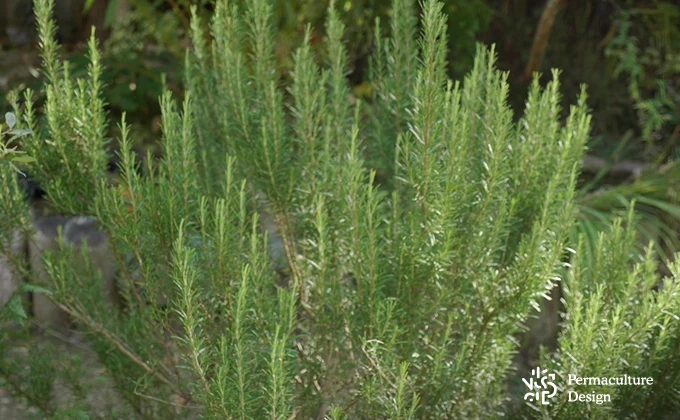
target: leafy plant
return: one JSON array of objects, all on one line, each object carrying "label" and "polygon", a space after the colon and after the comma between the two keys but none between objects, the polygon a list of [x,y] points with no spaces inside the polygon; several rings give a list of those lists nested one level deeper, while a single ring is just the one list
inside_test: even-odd
[{"label": "leafy plant", "polygon": [[[0,160],[11,154],[10,164],[15,171],[20,172],[20,171],[16,164],[28,164],[36,161],[31,157],[26,155],[24,151],[18,150],[16,146],[9,146],[15,141],[24,136],[31,134],[31,130],[21,129],[15,129],[16,123],[16,117],[14,113],[9,112],[5,114],[5,125],[7,126],[7,130],[3,131],[0,125]],[[5,142],[3,138],[6,134],[12,136]]]},{"label": "leafy plant", "polygon": [[643,139],[647,142],[649,148],[663,147],[655,153],[659,162],[666,159],[675,146],[678,135],[680,99],[677,89],[680,72],[680,56],[677,51],[680,46],[676,41],[680,36],[677,26],[672,23],[680,17],[680,8],[672,2],[654,1],[647,7],[632,7],[620,10],[618,14],[616,34],[606,47],[606,53],[616,62],[615,76],[624,75],[628,80],[629,93],[637,111]]},{"label": "leafy plant", "polygon": [[[594,252],[569,238],[577,213],[576,186],[590,127],[584,88],[562,125],[558,70],[544,89],[536,78],[530,88],[523,115],[516,121],[508,103],[508,75],[495,69],[495,49],[478,46],[473,68],[461,84],[448,79],[447,21],[441,2],[424,1],[420,27],[413,1],[395,0],[389,38],[375,25],[376,47],[370,66],[376,93],[370,104],[351,99],[346,75],[350,60],[343,38],[346,29],[333,2],[328,9],[326,53],[317,57],[312,51],[312,28],[308,26],[294,55],[290,86],[284,91],[278,74],[272,8],[268,0],[255,0],[243,6],[218,0],[208,34],[196,9],[191,20],[192,47],[186,57],[186,91],[180,106],[166,90],[160,101],[163,125],[163,160],[138,172],[125,116],[120,122],[121,184],[109,185],[105,178],[107,120],[101,95],[99,52],[93,37],[89,44],[90,69],[87,79],[73,79],[68,64],[58,60],[49,0],[40,0],[37,5],[47,86],[46,130],[38,130],[30,94],[19,121],[33,133],[22,140],[52,205],[66,214],[95,214],[111,237],[113,258],[120,264],[119,287],[125,306],[119,311],[104,302],[95,277],[82,274],[65,253],[53,253],[44,261],[53,284],[53,298],[86,332],[130,411],[138,418],[492,418],[504,415],[587,417],[662,415],[678,409],[676,380],[680,370],[673,353],[680,334],[676,320],[680,302],[677,283],[666,280],[662,291],[651,290],[659,282],[651,254],[630,272],[634,236],[632,212],[599,237]],[[508,386],[519,336],[531,311],[559,283],[564,289],[567,314],[555,354],[542,353],[541,363],[556,373],[562,387],[571,373],[594,377],[622,374],[654,377],[655,386],[641,390],[605,388],[613,398],[609,407],[568,403],[563,393],[553,405],[509,410],[508,397],[518,397]],[[0,374],[33,380],[42,396],[48,394],[50,367],[38,359],[28,375],[17,368]],[[4,209],[23,203],[16,194],[0,197]],[[57,373],[79,390],[73,369]],[[16,178],[4,177],[2,183],[17,191]],[[55,407],[45,402],[43,412],[51,415]],[[64,416],[82,408],[64,407]]]}]

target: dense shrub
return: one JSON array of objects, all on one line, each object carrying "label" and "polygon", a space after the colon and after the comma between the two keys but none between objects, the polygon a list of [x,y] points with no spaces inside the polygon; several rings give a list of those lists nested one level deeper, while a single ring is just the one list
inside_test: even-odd
[{"label": "dense shrub", "polygon": [[[110,234],[124,303],[121,313],[104,304],[96,286],[98,276],[82,276],[59,253],[48,256],[48,270],[54,281],[53,298],[89,333],[100,358],[132,412],[121,418],[187,418],[196,413],[212,418],[494,418],[512,409],[512,414],[552,418],[659,417],[677,411],[678,286],[669,280],[659,292],[651,290],[659,282],[650,256],[631,270],[634,234],[619,223],[601,237],[593,258],[584,258],[584,247],[567,243],[574,218],[575,185],[590,125],[584,89],[565,124],[560,123],[558,71],[546,88],[532,84],[523,116],[515,123],[507,101],[507,75],[496,70],[494,49],[478,48],[473,69],[461,85],[448,79],[446,23],[440,2],[428,1],[422,5],[422,29],[417,29],[413,1],[394,0],[390,39],[376,31],[377,44],[370,66],[376,94],[369,103],[352,100],[346,80],[347,54],[342,40],[344,28],[333,5],[329,8],[326,62],[318,62],[310,49],[310,31],[295,54],[291,86],[284,92],[276,68],[269,1],[255,0],[243,8],[218,0],[207,40],[201,20],[192,20],[193,46],[186,59],[186,93],[180,112],[169,93],[163,94],[163,160],[138,171],[124,118],[121,122],[121,183],[110,187],[106,177],[105,105],[101,99],[99,55],[94,39],[89,46],[91,64],[88,78],[73,80],[57,55],[49,13],[53,1],[41,0],[37,11],[47,78],[46,130],[40,130],[27,92],[20,125],[31,130],[22,145],[36,161],[30,168],[43,185],[56,212],[95,215]],[[517,339],[532,310],[556,284],[562,284],[566,314],[557,352],[541,354],[540,366],[554,373],[560,391],[550,405],[509,404]],[[612,396],[606,405],[567,402],[569,389],[588,394],[592,388],[567,385],[568,374],[590,377],[623,375],[653,377],[654,386],[592,389]],[[21,392],[49,414],[59,413],[49,399],[55,371],[49,360],[35,358]],[[17,363],[8,363],[0,372],[15,384],[28,374]],[[19,193],[0,195],[2,209],[16,209]],[[16,191],[16,177],[2,176],[3,190]],[[0,347],[8,361],[6,332]],[[84,399],[74,409],[89,411]]]}]

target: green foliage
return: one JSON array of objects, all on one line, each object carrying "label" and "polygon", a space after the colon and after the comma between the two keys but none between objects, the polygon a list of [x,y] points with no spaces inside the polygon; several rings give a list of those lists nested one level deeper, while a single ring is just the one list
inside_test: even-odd
[{"label": "green foliage", "polygon": [[[679,390],[670,385],[680,370],[672,353],[677,341],[678,285],[668,280],[662,292],[651,291],[658,280],[650,255],[632,272],[628,269],[634,236],[631,219],[599,237],[591,261],[581,239],[568,266],[564,265],[576,212],[576,182],[590,127],[584,88],[562,125],[558,71],[544,89],[535,79],[518,122],[508,104],[508,74],[497,71],[495,49],[478,46],[472,70],[461,84],[448,79],[447,21],[442,2],[424,1],[420,27],[411,0],[395,0],[388,38],[376,27],[377,46],[370,65],[376,93],[369,103],[351,100],[346,75],[350,62],[342,19],[333,1],[328,8],[326,54],[313,55],[311,26],[293,57],[291,84],[284,87],[278,73],[273,8],[268,0],[254,0],[243,5],[218,0],[207,35],[197,8],[193,9],[191,25],[192,48],[186,55],[186,91],[180,108],[167,91],[161,98],[164,158],[137,171],[125,115],[120,122],[121,183],[111,186],[105,181],[106,119],[101,92],[99,54],[94,39],[89,43],[90,71],[86,79],[72,78],[68,64],[59,62],[49,14],[53,1],[41,0],[37,5],[45,72],[48,77],[45,131],[38,127],[29,91],[20,122],[32,131],[21,143],[36,160],[34,169],[55,209],[72,214],[95,214],[110,235],[125,309],[120,312],[104,301],[93,266],[77,266],[74,251],[48,254],[45,266],[54,283],[53,298],[90,334],[93,345],[135,418],[395,418],[494,418],[507,413],[508,379],[524,323],[533,307],[559,282],[564,287],[567,314],[557,353],[543,355],[542,364],[558,374],[562,385],[568,374],[654,376],[655,388],[611,390],[614,404],[607,409],[565,402],[565,393],[551,407],[538,407],[527,416],[567,413],[564,418],[630,413],[660,415],[679,406],[673,399],[664,407],[652,403]],[[51,403],[48,361],[33,358],[27,381],[32,393]],[[75,395],[83,395],[77,369],[51,372],[67,379]],[[77,404],[59,413],[64,417],[88,410]],[[56,414],[53,405],[38,406],[47,415]],[[16,190],[16,180],[1,179]],[[5,378],[21,374],[0,370]],[[21,202],[15,193],[6,203]]]},{"label": "green foliage", "polygon": [[443,12],[449,16],[447,33],[449,34],[449,54],[451,74],[457,79],[465,74],[472,68],[473,60],[475,56],[475,45],[479,34],[484,32],[490,24],[493,16],[493,10],[489,4],[482,0],[464,1],[460,0],[443,1]]},{"label": "green foliage", "polygon": [[[610,188],[603,177],[610,168],[604,169],[580,191],[578,223],[574,234],[585,234],[584,245],[594,253],[598,234],[618,217],[624,217],[635,203],[638,235],[637,248],[642,254],[651,241],[662,262],[671,261],[680,248],[676,233],[680,215],[675,187],[680,179],[677,163],[673,161],[677,154],[677,138],[680,133],[678,115],[680,96],[675,92],[680,68],[677,54],[679,31],[671,22],[680,16],[680,9],[671,2],[653,0],[648,2],[622,2],[609,35],[602,42],[607,41],[605,53],[612,68],[608,74],[625,82],[627,89],[625,104],[635,112],[618,126],[629,124],[630,128],[622,138],[617,138],[611,159],[615,161],[620,153],[635,153],[638,160],[641,152],[644,160],[654,162],[641,176]],[[600,105],[601,120],[610,119],[606,113],[622,114],[609,103]],[[643,140],[643,148],[627,140],[634,136]]]},{"label": "green foliage", "polygon": [[[18,150],[16,146],[11,146],[14,141],[20,138],[31,134],[30,130],[15,129],[16,123],[17,123],[15,114],[11,112],[5,113],[5,124],[7,127],[7,131],[3,131],[0,127],[0,158],[5,158],[10,155],[11,166],[16,172],[20,172],[19,168],[14,165],[17,164],[28,164],[36,161],[32,157],[26,156],[24,151]],[[10,135],[9,139],[5,141],[4,138],[5,135]]]},{"label": "green foliage", "polygon": [[677,193],[673,190],[680,179],[680,166],[676,161],[657,169],[649,170],[633,181],[608,188],[594,189],[584,185],[579,192],[577,221],[572,236],[572,242],[577,243],[579,234],[583,236],[583,246],[594,254],[597,248],[598,234],[608,230],[616,218],[624,218],[634,208],[636,219],[635,228],[638,234],[636,248],[640,254],[644,254],[648,245],[652,245],[662,262],[671,262],[680,248],[680,243],[676,230],[680,217],[680,207],[677,201]]},{"label": "green foliage", "polygon": [[105,168],[108,160],[104,147],[108,141],[105,137],[107,123],[104,108],[105,104],[101,97],[101,75],[102,71],[97,43],[93,33],[88,44],[90,64],[88,68],[88,78],[74,81],[71,76],[69,62],[62,63],[58,58],[58,47],[54,38],[56,27],[50,15],[54,1],[42,0],[36,2],[36,16],[39,27],[40,46],[42,51],[44,71],[49,83],[46,88],[45,113],[47,117],[48,137],[44,138],[39,134],[30,90],[26,91],[24,98],[26,102],[25,123],[32,134],[24,141],[23,148],[38,161],[32,168],[38,181],[45,186],[58,211],[70,213],[88,213],[92,211],[91,198],[97,194],[98,185],[105,180]]},{"label": "green foliage", "polygon": [[[109,36],[103,46],[102,61],[106,68],[102,75],[103,92],[107,102],[117,114],[124,112],[135,114],[135,122],[139,122],[158,114],[157,101],[163,90],[164,79],[175,81],[181,62],[166,46],[149,49],[149,45],[158,41],[155,37],[159,35],[136,12],[119,18],[114,22]],[[87,57],[81,54],[72,59],[80,72],[79,76],[84,77],[87,73]],[[173,45],[178,44],[177,38],[167,42]]]},{"label": "green foliage", "polygon": [[[587,406],[566,402],[566,391],[555,404],[540,409],[548,418],[605,418],[646,417],[663,418],[677,412],[678,396],[674,383],[678,380],[676,347],[679,335],[677,317],[680,301],[678,283],[669,279],[664,281],[662,290],[654,293],[653,288],[659,281],[650,249],[643,262],[631,261],[635,238],[632,229],[623,230],[619,219],[607,234],[600,235],[595,253],[595,261],[586,261],[586,248],[580,247],[572,259],[572,267],[565,279],[566,326],[560,338],[560,353],[544,356],[541,364],[558,373],[562,383],[566,383],[567,375],[585,372],[598,372],[598,377],[613,377],[625,372],[630,376],[653,378],[653,386],[642,387],[632,386],[580,388],[579,392],[587,393],[591,391],[611,394],[612,404]],[[677,263],[672,269],[676,277],[678,268]],[[629,269],[631,263],[636,263],[633,271]],[[632,223],[632,211],[627,222]],[[605,283],[601,279],[611,280]]]},{"label": "green foliage", "polygon": [[[642,137],[650,148],[657,146],[675,147],[673,138],[668,139],[680,122],[677,116],[680,111],[680,94],[676,91],[680,73],[680,57],[678,53],[680,33],[675,23],[680,17],[680,8],[675,2],[661,1],[653,1],[650,5],[626,8],[619,12],[617,22],[618,28],[616,35],[608,45],[606,52],[615,64],[614,75],[625,77],[628,82],[629,95],[637,111]],[[661,154],[659,162],[668,157],[669,153],[661,150],[654,155]]]}]

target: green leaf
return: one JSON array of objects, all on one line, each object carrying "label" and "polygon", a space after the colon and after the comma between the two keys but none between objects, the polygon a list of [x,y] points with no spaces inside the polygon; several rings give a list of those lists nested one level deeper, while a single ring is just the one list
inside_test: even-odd
[{"label": "green leaf", "polygon": [[20,294],[16,293],[9,301],[5,307],[13,317],[17,321],[23,324],[23,321],[27,319],[27,315],[24,309],[22,301]]},{"label": "green leaf", "polygon": [[[89,12],[95,1],[96,0],[86,0],[85,4],[83,8],[83,13],[85,14]],[[114,3],[116,3],[116,1],[111,2]]]},{"label": "green leaf", "polygon": [[38,293],[46,295],[51,295],[54,293],[53,292],[43,287],[28,283],[23,283],[25,284],[22,284],[19,290],[22,292],[27,292]]},{"label": "green leaf", "polygon": [[24,163],[24,164],[36,162],[36,159],[32,157],[28,156],[15,156],[17,157],[13,157],[12,160],[13,162]]},{"label": "green leaf", "polygon": [[28,129],[19,129],[15,130],[12,130],[8,133],[14,136],[24,136],[28,135],[32,133],[32,131]]},{"label": "green leaf", "polygon": [[110,0],[106,8],[105,15],[104,24],[106,28],[110,28],[113,24],[113,23],[116,18],[116,14],[118,9],[117,4],[117,0]]},{"label": "green leaf", "polygon": [[7,112],[5,115],[5,119],[7,124],[10,129],[11,130],[16,124],[16,118],[14,114],[10,112]]}]

